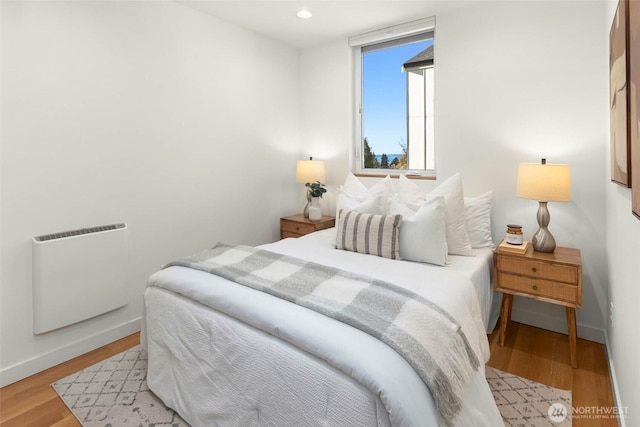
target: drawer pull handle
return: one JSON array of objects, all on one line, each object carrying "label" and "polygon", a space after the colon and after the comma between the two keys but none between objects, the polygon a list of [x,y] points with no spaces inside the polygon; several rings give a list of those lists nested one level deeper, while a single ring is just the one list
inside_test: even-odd
[{"label": "drawer pull handle", "polygon": [[296,231],[299,231],[299,227],[296,227]]},{"label": "drawer pull handle", "polygon": [[538,290],[538,286],[537,285],[533,285],[532,288],[533,290],[537,291]]},{"label": "drawer pull handle", "polygon": [[532,267],[532,269],[531,269],[533,273],[537,272],[537,268],[536,267]]}]

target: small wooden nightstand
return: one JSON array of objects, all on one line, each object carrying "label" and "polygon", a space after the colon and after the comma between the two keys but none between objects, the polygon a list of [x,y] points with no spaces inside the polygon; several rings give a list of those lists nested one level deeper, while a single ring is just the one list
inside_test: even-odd
[{"label": "small wooden nightstand", "polygon": [[312,221],[307,218],[305,218],[303,214],[298,214],[296,215],[288,216],[280,219],[280,238],[282,239],[291,237],[296,238],[317,231],[329,228],[334,227],[335,223],[335,218],[330,216],[324,216],[318,221]]},{"label": "small wooden nightstand", "polygon": [[497,250],[494,254],[494,289],[503,293],[503,298],[500,317],[499,345],[504,346],[506,330],[510,318],[514,295],[522,296],[542,301],[565,306],[567,319],[571,364],[575,369],[577,365],[577,345],[576,308],[582,307],[582,271],[580,250],[573,248],[557,247],[553,253],[539,253],[530,248],[523,254],[518,254]]}]

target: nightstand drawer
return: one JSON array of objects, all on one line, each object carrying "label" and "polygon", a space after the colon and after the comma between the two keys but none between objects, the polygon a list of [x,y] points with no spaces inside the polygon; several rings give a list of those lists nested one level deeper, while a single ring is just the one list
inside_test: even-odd
[{"label": "nightstand drawer", "polygon": [[572,306],[581,306],[581,302],[579,298],[578,286],[527,277],[526,276],[510,274],[499,272],[496,290],[507,292],[523,293],[531,296],[535,298],[546,299],[565,302]]},{"label": "nightstand drawer", "polygon": [[334,227],[335,223],[335,218],[330,216],[324,216],[318,221],[312,221],[307,218],[305,218],[303,214],[299,214],[281,218],[280,219],[280,239],[291,238],[296,238],[318,231]]},{"label": "nightstand drawer", "polygon": [[288,231],[281,231],[281,239],[290,238],[297,238],[302,236],[305,234],[299,234]]},{"label": "nightstand drawer", "polygon": [[286,221],[281,221],[281,231],[284,236],[284,233],[291,233],[296,235],[290,237],[298,237],[302,235],[308,234],[316,231],[316,226],[313,224],[308,224],[296,222]]},{"label": "nightstand drawer", "polygon": [[559,264],[540,262],[519,258],[513,258],[505,256],[503,257],[498,257],[497,264],[498,271],[538,278],[559,281],[571,284],[577,284],[579,275],[576,267]]}]

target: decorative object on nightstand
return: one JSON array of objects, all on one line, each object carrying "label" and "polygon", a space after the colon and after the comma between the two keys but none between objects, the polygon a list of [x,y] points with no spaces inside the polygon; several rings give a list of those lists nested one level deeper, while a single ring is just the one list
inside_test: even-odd
[{"label": "decorative object on nightstand", "polygon": [[309,220],[314,221],[319,221],[322,217],[322,212],[319,201],[320,197],[312,197],[311,200],[311,204],[308,211],[309,216]]},{"label": "decorative object on nightstand", "polygon": [[537,252],[552,253],[556,246],[555,239],[547,228],[551,218],[546,203],[550,201],[571,201],[571,181],[569,165],[560,165],[546,164],[546,159],[542,158],[541,164],[519,163],[516,196],[540,201],[537,215],[537,219],[539,227],[532,240],[533,247]]},{"label": "decorative object on nightstand", "polygon": [[313,160],[311,156],[308,160],[298,160],[296,168],[296,183],[305,183],[305,187],[307,188],[306,196],[307,200],[307,204],[304,209],[304,217],[309,219],[309,210],[311,206],[311,202],[312,196],[310,191],[313,184],[325,182],[325,165],[324,161]]},{"label": "decorative object on nightstand", "polygon": [[523,255],[505,250],[499,246],[494,253],[494,289],[503,293],[503,297],[500,318],[499,340],[498,345],[504,346],[506,331],[510,319],[514,296],[522,296],[554,304],[565,306],[566,310],[571,366],[577,368],[577,342],[576,309],[582,307],[582,271],[580,250],[575,248],[556,247],[554,253],[535,252],[531,246]]},{"label": "decorative object on nightstand", "polygon": [[333,227],[335,226],[335,218],[330,216],[322,216],[319,221],[312,221],[304,217],[303,213],[291,216],[280,218],[280,238],[282,239],[291,237],[296,238],[317,231]]},{"label": "decorative object on nightstand", "polygon": [[311,197],[311,204],[308,210],[308,218],[312,221],[319,221],[322,217],[322,212],[319,201],[323,194],[328,191],[324,188],[324,184],[320,183],[320,181],[317,181],[313,183],[306,183],[305,186],[308,187],[308,193]]},{"label": "decorative object on nightstand", "polygon": [[507,229],[505,240],[508,244],[515,245],[523,245],[523,238],[522,225],[508,224]]}]

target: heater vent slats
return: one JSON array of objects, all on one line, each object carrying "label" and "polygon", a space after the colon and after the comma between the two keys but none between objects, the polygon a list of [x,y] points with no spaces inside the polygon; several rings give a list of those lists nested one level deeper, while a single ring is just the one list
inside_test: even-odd
[{"label": "heater vent slats", "polygon": [[55,233],[34,237],[35,240],[40,242],[45,241],[77,236],[81,235],[113,230],[120,229],[125,227],[124,222],[119,224],[115,224],[86,228],[74,230]]}]

